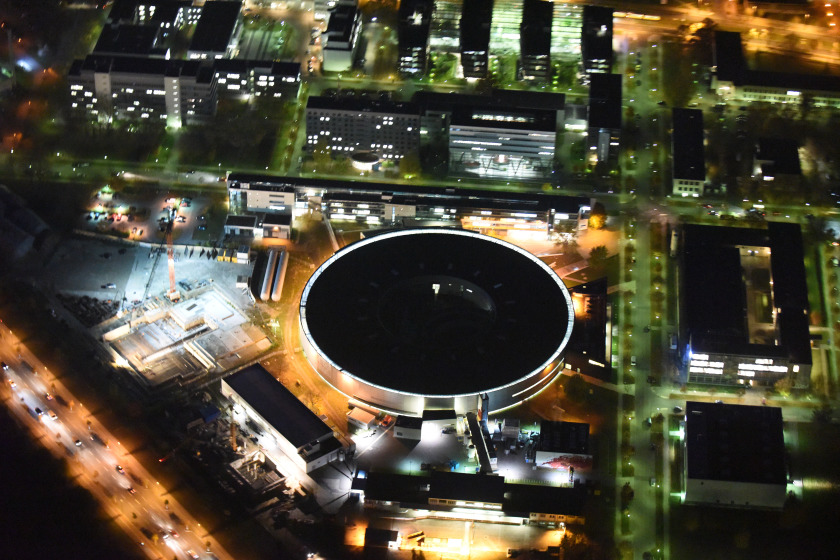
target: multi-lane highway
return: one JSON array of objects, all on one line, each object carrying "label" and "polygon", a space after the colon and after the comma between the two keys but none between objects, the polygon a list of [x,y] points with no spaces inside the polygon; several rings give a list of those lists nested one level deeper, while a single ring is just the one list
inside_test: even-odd
[{"label": "multi-lane highway", "polygon": [[178,502],[97,419],[19,340],[3,322],[0,326],[0,358],[4,365],[2,372],[3,384],[0,395],[11,411],[29,430],[32,436],[58,456],[67,457],[69,468],[77,483],[87,489],[101,504],[103,509],[129,535],[137,542],[137,546],[150,558],[184,558],[223,559],[232,558],[206,529],[181,506]]}]

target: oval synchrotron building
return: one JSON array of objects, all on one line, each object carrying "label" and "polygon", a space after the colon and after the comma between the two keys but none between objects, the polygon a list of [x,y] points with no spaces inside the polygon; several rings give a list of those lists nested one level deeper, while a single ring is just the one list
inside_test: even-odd
[{"label": "oval synchrotron building", "polygon": [[539,392],[559,374],[574,319],[571,296],[559,277],[541,260],[515,245],[473,232],[448,229],[413,229],[386,232],[356,242],[335,253],[309,279],[300,302],[301,344],[311,364],[326,381],[347,396],[391,412],[418,415],[425,409],[454,409],[460,413],[476,409],[482,394],[489,399],[489,412],[516,404]]}]

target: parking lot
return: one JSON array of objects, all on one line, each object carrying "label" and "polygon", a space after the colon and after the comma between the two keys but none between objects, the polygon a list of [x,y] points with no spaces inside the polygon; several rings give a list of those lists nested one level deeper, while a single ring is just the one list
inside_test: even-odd
[{"label": "parking lot", "polygon": [[[78,226],[80,230],[100,233],[131,241],[158,243],[165,241],[165,223],[171,217],[173,221],[172,237],[175,244],[196,244],[211,243],[219,239],[224,219],[224,210],[220,203],[221,195],[214,193],[181,193],[161,188],[153,191],[149,194],[134,195],[129,192],[115,192],[106,186],[93,193],[88,206],[79,219]],[[184,173],[185,177],[201,182],[207,179],[200,173]]]}]

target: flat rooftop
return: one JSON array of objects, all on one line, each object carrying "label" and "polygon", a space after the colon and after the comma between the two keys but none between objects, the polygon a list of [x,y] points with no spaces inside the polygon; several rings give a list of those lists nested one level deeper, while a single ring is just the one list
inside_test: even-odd
[{"label": "flat rooftop", "polygon": [[210,2],[205,2],[202,8],[202,12],[194,31],[189,50],[203,52],[225,52],[236,27],[243,1],[225,1],[217,0]]},{"label": "flat rooftop", "polygon": [[589,109],[589,128],[620,129],[622,122],[622,88],[621,81],[623,77],[619,74],[603,74],[598,73],[590,75]]},{"label": "flat rooftop", "polygon": [[673,127],[672,140],[672,147],[674,178],[699,181],[703,181],[706,177],[703,120],[702,111],[698,109],[673,108],[672,113],[672,123]]},{"label": "flat rooftop", "polygon": [[[685,325],[694,351],[751,355],[786,356],[799,363],[810,363],[810,336],[808,328],[808,305],[801,226],[795,223],[781,222],[767,222],[767,228],[724,227],[687,224],[682,229],[683,258],[682,290],[681,303]],[[770,248],[769,266],[772,283],[772,306],[779,310],[776,315],[779,333],[779,345],[750,343],[747,298],[747,290],[742,269],[741,247]]]},{"label": "flat rooftop", "polygon": [[493,3],[485,0],[463,0],[460,31],[460,40],[461,52],[478,51],[488,51],[490,38],[490,29],[493,7]]},{"label": "flat rooftop", "polygon": [[336,180],[328,179],[231,173],[228,177],[228,189],[255,191],[292,193],[298,190],[320,194],[326,199],[342,200],[344,196],[355,197],[369,197],[373,200],[402,202],[409,204],[423,204],[461,208],[512,209],[534,212],[553,210],[558,213],[577,214],[581,207],[591,205],[591,199],[585,197],[559,196],[551,194],[520,192],[512,193],[508,192],[452,187],[444,188],[415,185]]},{"label": "flat rooftop", "polygon": [[785,451],[781,407],[735,405],[689,401],[686,405],[686,460],[688,477],[694,479],[786,485]]},{"label": "flat rooftop", "polygon": [[552,421],[542,420],[540,426],[540,436],[537,450],[562,453],[589,454],[589,423],[584,423],[561,421]]},{"label": "flat rooftop", "polygon": [[333,437],[332,429],[310,410],[296,397],[259,364],[254,364],[222,380],[279,433],[283,435],[292,445],[299,449],[312,442]]},{"label": "flat rooftop", "polygon": [[504,477],[490,474],[471,474],[435,471],[430,474],[429,498],[462,500],[473,502],[502,503],[504,499]]}]

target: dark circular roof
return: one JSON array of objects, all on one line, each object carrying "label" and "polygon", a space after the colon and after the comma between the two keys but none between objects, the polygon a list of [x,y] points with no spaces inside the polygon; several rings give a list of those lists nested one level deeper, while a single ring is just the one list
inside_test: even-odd
[{"label": "dark circular roof", "polygon": [[479,393],[509,384],[547,366],[560,355],[571,333],[573,313],[569,294],[559,277],[539,259],[512,244],[469,231],[439,229],[414,229],[385,233],[356,242],[336,253],[312,275],[301,298],[301,319],[304,331],[326,359],[348,374],[378,386],[405,393],[441,396]]}]

